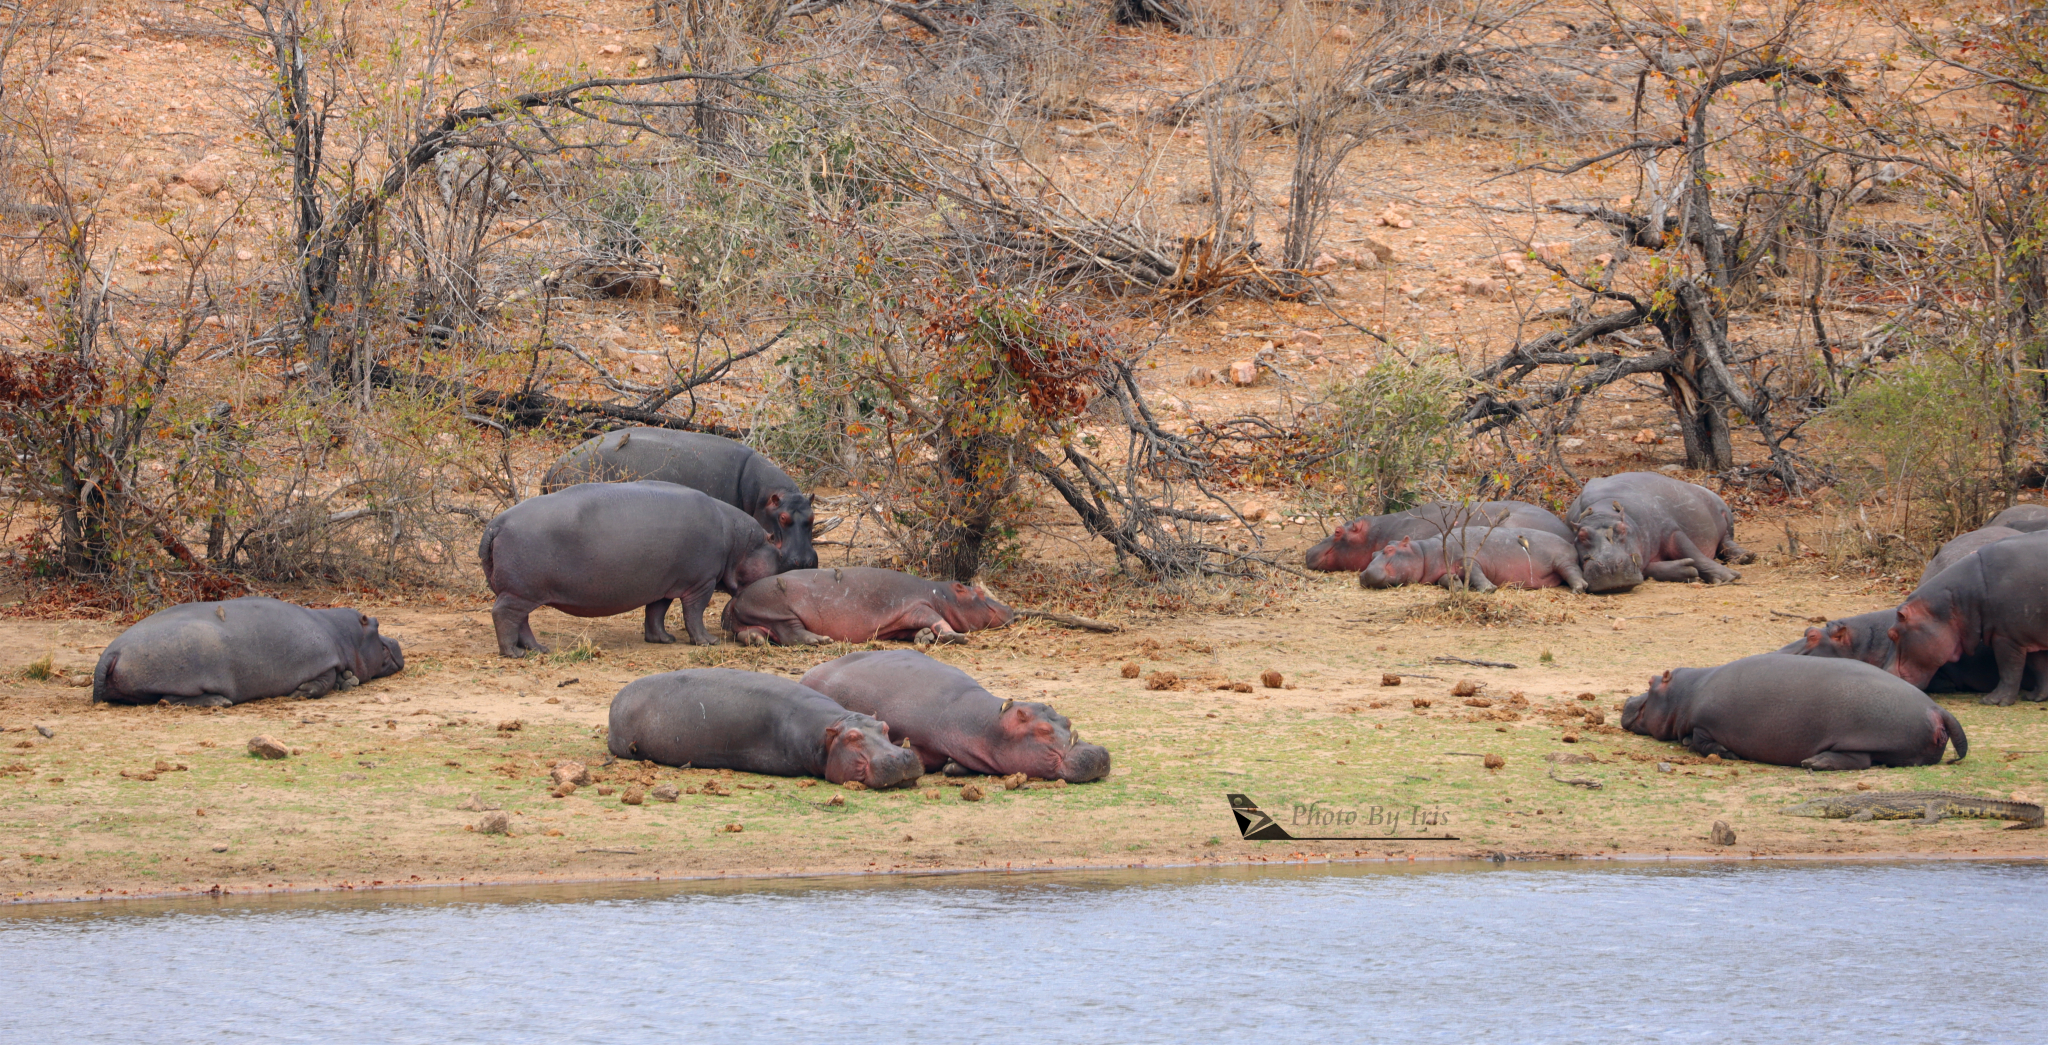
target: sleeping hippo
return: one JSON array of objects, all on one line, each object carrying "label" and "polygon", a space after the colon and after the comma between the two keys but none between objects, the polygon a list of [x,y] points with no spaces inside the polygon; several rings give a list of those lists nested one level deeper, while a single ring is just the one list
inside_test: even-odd
[{"label": "sleeping hippo", "polygon": [[607,616],[645,607],[644,638],[649,643],[673,643],[664,621],[671,601],[682,600],[684,626],[694,645],[716,644],[701,619],[714,591],[735,593],[776,571],[779,556],[760,527],[742,511],[701,492],[665,481],[582,484],[522,502],[495,517],[483,532],[478,551],[488,585],[498,595],[491,611],[501,657],[519,658],[534,650],[547,651],[531,631],[531,611],[545,605],[579,617]]},{"label": "sleeping hippo", "polygon": [[780,571],[815,568],[819,562],[813,545],[814,511],[812,501],[780,467],[748,446],[714,435],[645,427],[619,430],[585,441],[555,463],[542,479],[541,490],[547,495],[577,484],[649,480],[667,481],[702,491],[747,513],[759,522],[778,551]]},{"label": "sleeping hippo", "polygon": [[822,644],[834,641],[861,642],[882,639],[913,639],[920,644],[964,641],[965,632],[1008,624],[1016,614],[979,585],[929,580],[894,570],[864,567],[792,571],[752,584],[727,603],[721,623],[737,640],[752,645]]},{"label": "sleeping hippo", "polygon": [[1079,783],[1100,779],[1110,773],[1110,754],[1100,745],[1082,743],[1067,719],[1047,704],[999,699],[961,670],[913,650],[858,651],[817,666],[802,678],[802,684],[827,695],[846,707],[887,721],[891,737],[917,753],[925,769],[1003,775],[1022,772],[1031,777]]},{"label": "sleeping hippo", "polygon": [[1570,541],[1573,534],[1556,515],[1539,506],[1522,501],[1494,501],[1465,504],[1438,501],[1397,513],[1362,518],[1342,526],[1307,552],[1306,564],[1309,569],[1330,572],[1363,570],[1382,548],[1404,537],[1421,538],[1443,537],[1448,531],[1462,527],[1512,527],[1542,531]]},{"label": "sleeping hippo", "polygon": [[1586,588],[1573,545],[1564,538],[1544,531],[1505,527],[1493,528],[1470,527],[1451,531],[1446,537],[1404,538],[1382,549],[1360,574],[1361,587],[1382,588],[1411,584],[1440,584],[1448,588],[1468,587],[1481,592],[1492,591],[1498,585],[1534,588],[1569,586],[1575,593]]},{"label": "sleeping hippo", "polygon": [[1860,770],[1873,766],[1921,766],[1938,764],[1948,743],[1953,742],[1958,761],[1967,755],[1968,740],[1958,720],[1917,688],[1885,671],[1860,662],[1766,653],[1713,668],[1678,668],[1651,678],[1648,690],[1627,700],[1620,722],[1625,729],[1661,740],[1679,742],[1699,753],[1818,770]]},{"label": "sleeping hippo", "polygon": [[218,707],[285,695],[315,698],[404,670],[404,657],[397,641],[380,635],[377,620],[348,608],[312,609],[266,597],[246,597],[218,602],[188,603],[160,611],[133,625],[105,648],[95,668],[92,692],[93,702]]},{"label": "sleeping hippo", "polygon": [[1924,569],[1918,583],[1923,585],[1950,566],[1990,544],[2018,535],[2023,531],[2003,526],[1986,526],[1960,535],[1943,544]]},{"label": "sleeping hippo", "polygon": [[854,781],[876,790],[919,778],[923,768],[916,753],[890,743],[888,723],[848,709],[804,685],[771,675],[730,669],[683,669],[644,677],[626,685],[611,701],[607,745],[614,757],[705,769],[720,768],[767,775],[821,777],[836,784]]},{"label": "sleeping hippo", "polygon": [[1589,590],[1596,592],[1627,591],[1649,579],[1672,582],[1702,579],[1710,583],[1729,583],[1741,577],[1720,562],[1750,562],[1754,557],[1733,541],[1732,516],[1724,501],[1712,491],[1653,472],[1629,472],[1589,481],[1566,514]]},{"label": "sleeping hippo", "polygon": [[[1897,650],[1890,635],[1898,620],[1896,607],[1829,621],[1825,626],[1808,628],[1804,638],[1791,643],[1776,652],[1799,655],[1857,660],[1889,671]],[[1988,692],[1996,688],[1998,679],[1997,665],[1988,650],[1980,650],[1941,667],[1922,688],[1929,692]],[[2030,654],[2023,685],[2032,686],[2048,667],[2048,653]]]},{"label": "sleeping hippo", "polygon": [[[1998,683],[1981,699],[1985,704],[2010,705],[2021,693],[2030,655],[2048,650],[2048,531],[2007,538],[1987,545],[1920,586],[1897,608],[1897,621],[1888,634],[1897,649],[1890,666],[1899,677],[1918,686],[1927,686],[1939,669],[1985,651],[1993,657]],[[2048,671],[2026,695],[2032,701],[2048,700]]]},{"label": "sleeping hippo", "polygon": [[1993,518],[1986,526],[2003,527],[2029,533],[2048,528],[2048,507],[2041,504],[2029,503],[2014,505]]}]

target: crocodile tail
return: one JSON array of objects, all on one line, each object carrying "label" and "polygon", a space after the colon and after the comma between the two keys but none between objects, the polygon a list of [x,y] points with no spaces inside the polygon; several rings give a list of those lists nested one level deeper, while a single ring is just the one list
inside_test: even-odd
[{"label": "crocodile tail", "polygon": [[113,672],[120,655],[118,651],[106,651],[100,658],[96,664],[93,676],[92,703],[111,703],[112,699]]},{"label": "crocodile tail", "polygon": [[1968,742],[1966,734],[1959,721],[1945,708],[1937,706],[1937,710],[1948,739],[1953,743],[1956,754],[1956,761],[1960,761],[1966,757],[1968,749]]}]

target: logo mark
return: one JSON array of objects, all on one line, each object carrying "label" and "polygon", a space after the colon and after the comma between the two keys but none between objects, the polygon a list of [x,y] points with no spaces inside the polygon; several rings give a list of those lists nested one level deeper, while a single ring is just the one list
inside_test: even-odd
[{"label": "logo mark", "polygon": [[[1460,840],[1454,835],[1395,835],[1296,836],[1290,833],[1271,815],[1263,811],[1246,794],[1226,793],[1230,807],[1244,840],[1341,841],[1443,841]],[[1437,814],[1431,812],[1426,820],[1418,813],[1403,814],[1400,810],[1388,810],[1383,818],[1378,806],[1374,808],[1369,824],[1387,824],[1390,831],[1396,829],[1405,821],[1411,824],[1448,822],[1448,816],[1439,821]],[[1309,812],[1309,822],[1319,824],[1337,819],[1319,811]],[[1356,822],[1357,814],[1353,813],[1343,818],[1344,823]],[[1297,807],[1295,820],[1300,821],[1305,807]]]}]

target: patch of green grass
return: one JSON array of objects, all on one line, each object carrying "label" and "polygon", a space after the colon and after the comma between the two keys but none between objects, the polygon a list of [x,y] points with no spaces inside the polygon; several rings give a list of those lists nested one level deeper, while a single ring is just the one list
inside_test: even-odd
[{"label": "patch of green grass", "polygon": [[34,681],[48,681],[56,676],[53,661],[53,654],[46,654],[41,658],[32,662],[21,671],[24,678]]}]

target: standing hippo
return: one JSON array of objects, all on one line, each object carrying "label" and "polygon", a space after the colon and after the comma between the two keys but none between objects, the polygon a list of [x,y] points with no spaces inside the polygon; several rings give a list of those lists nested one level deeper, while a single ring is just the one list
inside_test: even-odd
[{"label": "standing hippo", "polygon": [[1733,541],[1731,512],[1719,496],[1705,488],[1651,472],[1629,472],[1589,481],[1567,513],[1588,587],[1593,592],[1627,591],[1649,579],[1676,583],[1701,578],[1710,583],[1729,583],[1741,576],[1715,560],[1746,563],[1754,558]]},{"label": "standing hippo", "polygon": [[1677,741],[1699,753],[1818,770],[1860,770],[1873,766],[1918,766],[1939,764],[1946,745],[1953,741],[1958,761],[1967,755],[1967,739],[1960,723],[1919,689],[1882,670],[1857,661],[1767,654],[1751,656],[1716,668],[1678,668],[1651,678],[1648,690],[1627,700],[1620,722],[1625,729],[1666,741]]},{"label": "standing hippo", "polygon": [[311,609],[267,597],[246,597],[218,602],[188,603],[160,611],[135,624],[107,646],[98,660],[93,677],[92,700],[97,703],[154,704],[160,701],[186,706],[219,707],[285,694],[314,698],[404,670],[404,658],[398,642],[379,634],[377,620],[349,608]]},{"label": "standing hippo", "polygon": [[821,777],[836,784],[856,781],[869,788],[886,788],[921,776],[922,765],[914,752],[891,744],[888,724],[844,707],[819,692],[777,676],[730,669],[684,669],[645,677],[626,685],[611,701],[607,741],[609,750],[615,757],[652,761],[663,765],[727,769],[767,775]]},{"label": "standing hippo", "polygon": [[759,526],[743,512],[694,489],[659,481],[579,485],[521,502],[491,520],[480,541],[479,554],[487,583],[498,596],[491,612],[501,656],[519,658],[534,650],[547,651],[531,631],[529,614],[545,605],[579,617],[607,616],[645,607],[644,639],[651,643],[674,643],[664,624],[671,601],[682,600],[684,624],[692,644],[715,645],[701,618],[714,591],[734,593],[777,570],[778,555]]},{"label": "standing hippo", "polygon": [[1571,541],[1543,531],[1505,527],[1495,528],[1470,527],[1451,531],[1447,536],[1417,539],[1405,537],[1381,550],[1360,574],[1360,585],[1369,588],[1436,583],[1452,589],[1464,586],[1484,593],[1500,585],[1534,588],[1565,586],[1578,593],[1586,588]]},{"label": "standing hippo", "polygon": [[1420,538],[1441,537],[1452,529],[1464,527],[1510,527],[1544,531],[1570,542],[1572,533],[1556,515],[1536,505],[1518,501],[1494,501],[1465,504],[1438,501],[1397,513],[1362,518],[1342,526],[1306,553],[1307,568],[1328,572],[1362,570],[1381,549],[1404,537]]},{"label": "standing hippo", "polygon": [[[1981,700],[1986,704],[2009,705],[2020,695],[2030,654],[2048,649],[2048,531],[2010,537],[1984,547],[1920,586],[1897,608],[1897,621],[1888,634],[1897,648],[1890,670],[1907,681],[1926,687],[1940,668],[1987,649],[1995,660],[1998,682]],[[2048,699],[2048,671],[2026,697],[2034,701]]]},{"label": "standing hippo", "polygon": [[2048,506],[2029,503],[2015,505],[2003,511],[1992,519],[1987,525],[1993,527],[2003,527],[2029,533],[2048,528]]},{"label": "standing hippo", "polygon": [[737,639],[750,645],[789,645],[913,638],[918,644],[965,641],[963,632],[1009,624],[1016,614],[978,585],[930,580],[882,568],[850,567],[794,571],[752,584],[727,603],[721,623]]},{"label": "standing hippo", "polygon": [[996,775],[1023,773],[1031,777],[1081,783],[1103,778],[1110,772],[1110,754],[1100,745],[1081,743],[1069,720],[1044,703],[1000,700],[959,669],[912,650],[859,651],[815,667],[800,681],[850,709],[888,721],[891,737],[916,752],[928,772],[953,764],[966,772]]},{"label": "standing hippo", "polygon": [[782,469],[764,456],[738,442],[713,435],[648,427],[619,430],[585,441],[555,463],[542,479],[541,491],[549,495],[576,484],[648,480],[667,481],[702,491],[751,515],[766,530],[779,555],[781,571],[814,568],[819,564],[813,544],[813,502]]},{"label": "standing hippo", "polygon": [[1950,566],[1990,544],[2018,535],[2023,531],[2003,526],[1988,526],[1959,535],[1945,543],[1925,567],[1918,583],[1923,585]]}]

